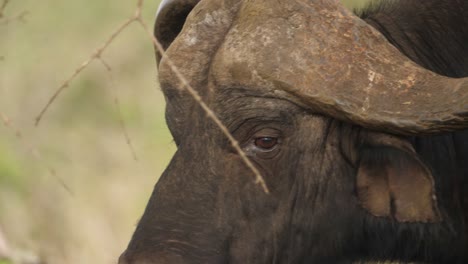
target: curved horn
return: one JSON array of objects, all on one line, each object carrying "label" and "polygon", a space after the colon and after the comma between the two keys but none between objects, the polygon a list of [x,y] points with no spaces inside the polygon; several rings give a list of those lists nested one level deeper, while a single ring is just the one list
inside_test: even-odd
[{"label": "curved horn", "polygon": [[[160,42],[164,49],[167,49],[180,32],[185,22],[186,18],[190,12],[193,8],[200,0],[163,0],[159,6],[156,15],[156,20],[154,28],[154,35],[159,42]],[[156,50],[158,65],[161,58],[161,54]]]},{"label": "curved horn", "polygon": [[376,30],[350,12],[336,0],[250,0],[244,2],[230,31],[227,35],[211,66],[216,82],[229,86],[234,85],[256,89],[261,88],[261,93],[270,93],[296,102],[314,110],[341,120],[350,121],[368,128],[393,132],[399,134],[428,134],[468,128],[468,78],[454,79],[438,75],[422,68],[403,55]]}]

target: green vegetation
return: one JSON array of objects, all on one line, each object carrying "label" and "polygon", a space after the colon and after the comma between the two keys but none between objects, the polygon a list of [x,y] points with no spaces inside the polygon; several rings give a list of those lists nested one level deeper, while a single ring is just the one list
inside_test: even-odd
[{"label": "green vegetation", "polygon": [[11,154],[7,152],[7,148],[2,144],[0,144],[0,186],[11,188],[17,190],[21,188],[24,184],[21,180],[20,173],[20,164]]}]

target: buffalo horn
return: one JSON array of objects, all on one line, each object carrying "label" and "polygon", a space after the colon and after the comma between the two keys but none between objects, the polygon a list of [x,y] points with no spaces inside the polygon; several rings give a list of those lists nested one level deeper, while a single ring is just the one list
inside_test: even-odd
[{"label": "buffalo horn", "polygon": [[294,101],[317,112],[372,129],[407,135],[424,134],[431,134],[468,128],[468,78],[451,78],[439,75],[419,66],[392,46],[382,34],[349,11],[337,0],[250,0],[244,2],[220,50],[212,68],[218,78],[217,83],[225,83],[247,87],[261,87],[263,91]]},{"label": "buffalo horn", "polygon": [[[468,128],[468,78],[449,78],[422,68],[392,46],[382,34],[349,11],[337,0],[203,0],[187,19],[186,26],[182,28],[181,20],[167,21],[179,14],[185,14],[199,1],[193,0],[168,0],[159,13],[155,34],[166,48],[179,35],[167,53],[190,81],[194,88],[202,88],[209,72],[212,82],[224,87],[245,87],[263,95],[287,99],[319,113],[363,126],[367,128],[406,135],[431,134]],[[162,82],[173,82],[174,76],[162,63],[160,70]],[[171,7],[174,2],[178,3],[177,8]]]}]

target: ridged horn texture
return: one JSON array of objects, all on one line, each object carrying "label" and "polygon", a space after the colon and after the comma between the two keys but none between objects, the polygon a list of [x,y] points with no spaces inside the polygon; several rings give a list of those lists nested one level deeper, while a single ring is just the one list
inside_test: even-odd
[{"label": "ridged horn texture", "polygon": [[[336,0],[230,0],[202,0],[199,5],[203,5],[205,9],[197,7],[187,19],[186,25],[167,53],[192,82],[195,88],[210,76],[212,82],[224,87],[243,87],[257,91],[261,94],[287,99],[322,114],[353,123],[372,129],[406,135],[431,134],[468,128],[468,78],[455,79],[441,76],[420,67],[403,55],[384,38],[380,33],[350,12]],[[174,76],[161,65],[161,83],[177,83]],[[233,14],[227,19],[211,19],[222,14]],[[202,64],[192,60],[197,57],[203,58]],[[208,27],[213,32],[205,32]],[[221,28],[216,30],[217,22]]]}]

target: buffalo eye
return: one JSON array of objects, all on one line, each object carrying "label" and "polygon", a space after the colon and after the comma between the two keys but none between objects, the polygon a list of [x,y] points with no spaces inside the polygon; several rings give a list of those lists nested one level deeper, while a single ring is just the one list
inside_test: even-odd
[{"label": "buffalo eye", "polygon": [[278,138],[274,137],[257,137],[259,138],[255,138],[254,145],[255,143],[255,146],[263,150],[267,151],[273,149],[278,143]]},{"label": "buffalo eye", "polygon": [[253,131],[248,138],[242,145],[243,149],[248,156],[264,159],[271,159],[277,156],[280,152],[280,147],[283,143],[283,138],[282,133],[280,130],[273,128],[261,128]]}]

